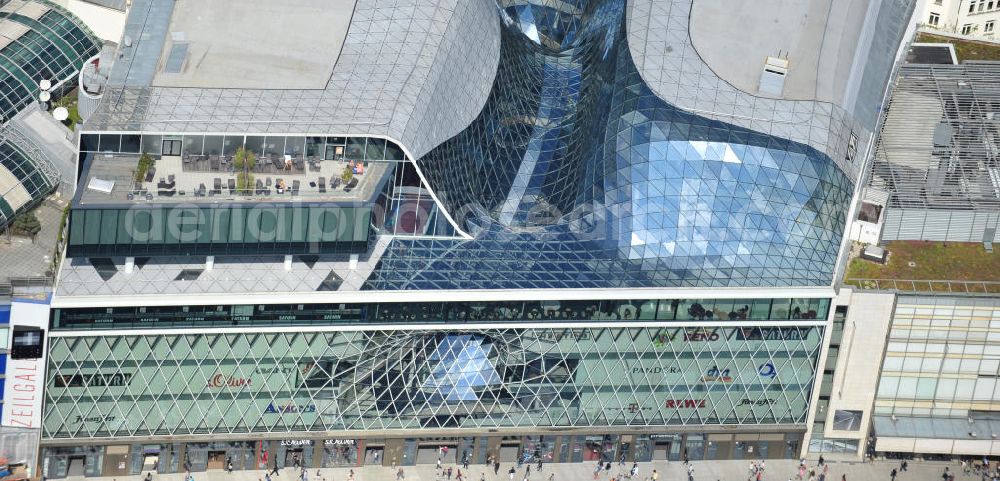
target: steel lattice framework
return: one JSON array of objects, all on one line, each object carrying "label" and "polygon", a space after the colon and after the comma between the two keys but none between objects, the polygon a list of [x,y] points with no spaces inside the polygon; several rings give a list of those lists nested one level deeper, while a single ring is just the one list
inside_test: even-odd
[{"label": "steel lattice framework", "polygon": [[771,327],[565,328],[472,329],[463,331],[377,331],[262,333],[251,332],[63,337],[52,337],[44,419],[45,439],[94,438],[152,435],[226,435],[347,430],[438,428],[488,429],[495,428],[719,425],[726,424],[786,425],[805,422],[823,332],[820,326]]}]

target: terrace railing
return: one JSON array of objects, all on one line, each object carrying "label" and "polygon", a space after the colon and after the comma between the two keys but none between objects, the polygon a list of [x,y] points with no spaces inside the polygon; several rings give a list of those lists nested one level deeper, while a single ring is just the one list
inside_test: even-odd
[{"label": "terrace railing", "polygon": [[908,292],[938,292],[968,294],[1000,294],[1000,282],[988,281],[936,280],[876,279],[868,278],[854,278],[845,280],[843,284],[865,290],[878,290]]}]

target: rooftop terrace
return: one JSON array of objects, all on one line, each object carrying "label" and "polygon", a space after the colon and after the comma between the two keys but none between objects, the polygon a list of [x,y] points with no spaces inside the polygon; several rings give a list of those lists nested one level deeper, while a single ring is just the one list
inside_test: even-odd
[{"label": "rooftop terrace", "polygon": [[[882,264],[857,257],[851,259],[845,278],[844,284],[867,289],[886,289],[912,291],[1000,293],[1000,253],[988,253],[982,243],[937,242],[929,241],[892,241],[884,247],[889,253],[887,262]],[[856,248],[851,254],[858,253]]]},{"label": "rooftop terrace", "polygon": [[[238,172],[231,156],[161,156],[146,173],[142,181],[136,182],[136,171],[139,161],[139,155],[123,155],[93,154],[78,193],[79,205],[92,205],[134,203],[153,204],[240,202],[252,203],[270,201],[334,202],[369,201],[374,198],[383,178],[393,170],[391,162],[359,162],[308,159],[287,155],[274,155],[258,160],[250,173],[250,191],[245,192],[238,189]],[[349,167],[354,174],[348,182],[342,182],[342,173]]]},{"label": "rooftop terrace", "polygon": [[916,42],[923,43],[949,43],[954,45],[956,57],[959,63],[972,60],[975,61],[1000,61],[1000,43],[985,41],[980,41],[935,34],[924,32],[919,32],[916,37]]}]

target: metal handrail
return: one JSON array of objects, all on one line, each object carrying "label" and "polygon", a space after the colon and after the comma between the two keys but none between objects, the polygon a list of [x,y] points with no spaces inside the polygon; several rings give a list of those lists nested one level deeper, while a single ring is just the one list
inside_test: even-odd
[{"label": "metal handrail", "polygon": [[843,280],[845,285],[856,287],[863,290],[881,290],[911,292],[942,292],[968,294],[1000,294],[1000,281],[969,281],[957,280],[897,279],[852,278]]}]

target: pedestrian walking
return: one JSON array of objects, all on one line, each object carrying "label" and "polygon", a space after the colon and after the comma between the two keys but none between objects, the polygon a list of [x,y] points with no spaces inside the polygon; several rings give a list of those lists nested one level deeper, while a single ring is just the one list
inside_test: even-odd
[{"label": "pedestrian walking", "polygon": [[611,464],[612,463],[608,462],[605,465],[605,471],[610,477]]},{"label": "pedestrian walking", "polygon": [[516,471],[515,467],[511,467],[509,471],[508,470],[509,478],[512,481],[514,477]]},{"label": "pedestrian walking", "polygon": [[602,464],[599,460],[593,471],[593,479],[595,480],[599,479],[600,472],[602,467]]},{"label": "pedestrian walking", "polygon": [[399,468],[396,474],[396,477],[397,481],[400,481],[404,479],[404,472],[402,468]]},{"label": "pedestrian walking", "polygon": [[654,481],[658,481],[659,477],[659,473],[654,469],[652,472],[651,476],[651,480]]},{"label": "pedestrian walking", "polygon": [[[229,474],[232,474],[233,470],[233,464],[230,460],[227,465],[227,470]],[[150,478],[151,480],[151,477]]]},{"label": "pedestrian walking", "polygon": [[438,470],[440,470],[442,467],[442,461],[440,457],[437,459],[436,468]]},{"label": "pedestrian walking", "polygon": [[456,477],[457,481],[462,481],[463,479],[463,475],[461,469],[457,469],[457,475]]},{"label": "pedestrian walking", "polygon": [[895,481],[895,479],[897,475],[897,471],[894,467],[891,471],[890,475],[891,481]]},{"label": "pedestrian walking", "polygon": [[451,480],[453,472],[453,468],[451,467],[449,467],[446,472],[446,476],[448,480]]},{"label": "pedestrian walking", "polygon": [[525,475],[526,478],[530,476],[530,473],[531,469],[530,465],[528,466],[526,466],[526,470]]},{"label": "pedestrian walking", "polygon": [[480,481],[485,481],[485,473],[481,473]]},{"label": "pedestrian walking", "polygon": [[264,477],[264,481],[272,481],[272,480],[269,473],[266,473]]},{"label": "pedestrian walking", "polygon": [[821,455],[820,455],[818,460],[818,464],[819,466],[823,466],[824,464],[824,457]]},{"label": "pedestrian walking", "polygon": [[467,470],[468,470],[469,466],[469,461],[468,457],[465,457],[463,460],[463,468]]},{"label": "pedestrian walking", "polygon": [[543,461],[540,457],[537,462],[537,466],[536,467],[537,471],[541,472],[543,467]]},{"label": "pedestrian walking", "polygon": [[274,474],[272,475],[277,476],[279,475],[279,469],[276,459],[271,470],[270,474]]},{"label": "pedestrian walking", "polygon": [[493,463],[495,475],[498,475],[498,470],[499,472],[500,465],[499,461],[495,460],[494,461],[494,465]]}]

